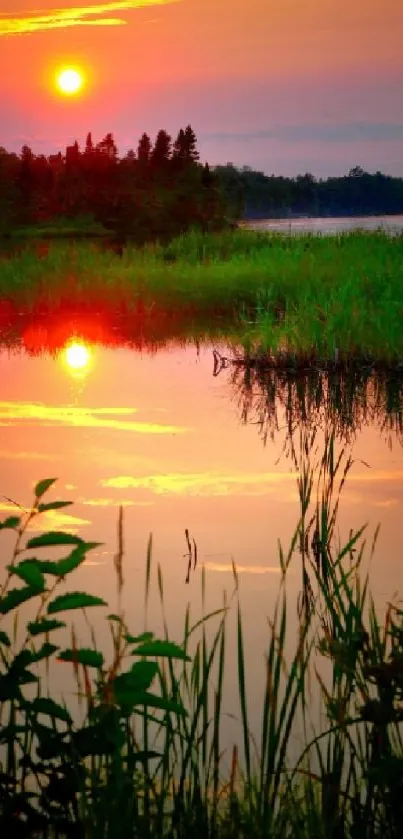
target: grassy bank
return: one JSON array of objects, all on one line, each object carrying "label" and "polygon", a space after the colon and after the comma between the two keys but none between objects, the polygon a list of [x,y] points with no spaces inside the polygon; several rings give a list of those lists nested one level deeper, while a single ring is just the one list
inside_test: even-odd
[{"label": "grassy bank", "polygon": [[[3,835],[127,839],[137,837],[244,839],[252,835],[280,839],[374,839],[381,836],[396,839],[401,836],[403,747],[400,728],[402,716],[402,612],[390,605],[384,623],[379,620],[359,568],[365,549],[363,530],[353,535],[342,549],[335,549],[339,493],[352,463],[346,454],[336,457],[333,437],[328,438],[319,463],[312,460],[313,441],[301,436],[298,479],[300,516],[290,550],[280,552],[281,578],[275,614],[269,616],[269,633],[264,659],[266,682],[260,710],[260,743],[252,742],[248,695],[248,661],[245,655],[243,615],[238,596],[238,578],[234,567],[234,591],[217,613],[192,619],[189,609],[184,611],[183,639],[173,644],[165,620],[165,637],[158,639],[127,620],[119,607],[123,584],[124,552],[123,519],[120,513],[115,561],[118,610],[105,616],[111,634],[111,654],[98,649],[89,616],[90,609],[107,607],[96,595],[62,588],[63,583],[84,561],[95,545],[59,532],[30,537],[29,524],[44,511],[64,506],[66,502],[46,501],[53,479],[37,484],[32,508],[2,522],[2,529],[14,535],[14,546],[0,594],[0,824]],[[56,659],[60,666],[72,667],[82,705],[81,722],[68,705],[54,702],[46,673]],[[238,695],[240,736],[230,755],[222,754],[223,682],[229,669]],[[301,571],[297,638],[292,656],[284,655],[294,620],[286,593],[290,565],[298,561]],[[164,589],[160,568],[154,575],[150,541],[145,573],[145,603],[153,594],[154,585],[164,614]],[[324,726],[315,733],[309,717],[313,680],[322,698]],[[89,633],[88,647],[79,647],[68,614],[85,612]],[[227,660],[230,611],[236,611],[236,662]],[[297,727],[306,738],[299,759],[290,762],[290,744]],[[328,661],[327,677],[319,675],[318,656]],[[47,558],[54,547],[66,554],[57,560]],[[189,564],[196,561],[194,546],[189,545]],[[26,626],[23,611],[29,605],[32,614]],[[202,591],[207,584],[201,572]]]},{"label": "grassy bank", "polygon": [[74,218],[62,217],[57,217],[50,221],[38,222],[31,225],[21,225],[10,230],[2,239],[3,243],[8,242],[19,242],[24,245],[25,240],[37,241],[44,238],[53,239],[71,239],[104,237],[114,235],[101,223],[96,221],[93,216],[86,214],[78,215]]},{"label": "grassy bank", "polygon": [[213,235],[188,234],[164,246],[155,245],[137,249],[128,245],[119,255],[93,244],[43,244],[28,248],[1,263],[0,298],[16,306],[51,313],[53,309],[74,303],[89,310],[104,307],[139,316],[146,322],[161,317],[225,319],[229,329],[253,355],[305,365],[321,362],[342,363],[349,361],[398,365],[403,361],[403,334],[401,327],[403,308],[403,236],[391,238],[381,233],[369,234],[353,233],[335,237],[298,236],[294,237],[239,231]]}]

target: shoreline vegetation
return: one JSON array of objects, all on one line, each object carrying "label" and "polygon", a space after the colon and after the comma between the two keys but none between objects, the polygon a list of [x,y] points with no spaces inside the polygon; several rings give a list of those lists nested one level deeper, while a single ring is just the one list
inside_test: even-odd
[{"label": "shoreline vegetation", "polygon": [[[165,628],[162,639],[129,624],[121,606],[124,570],[124,512],[119,513],[117,554],[115,558],[117,610],[109,614],[108,605],[94,594],[75,591],[69,579],[97,545],[60,531],[31,536],[29,525],[44,512],[66,506],[69,502],[48,499],[55,479],[46,479],[36,484],[32,509],[21,508],[1,523],[2,537],[15,540],[0,588],[0,825],[5,836],[97,839],[242,839],[272,837],[276,839],[400,839],[402,819],[403,612],[392,603],[381,620],[369,592],[368,578],[360,568],[371,549],[365,540],[365,527],[352,534],[341,547],[336,532],[341,492],[353,464],[345,449],[336,454],[333,434],[326,434],[321,454],[317,454],[317,439],[301,431],[295,461],[300,513],[289,550],[279,549],[280,580],[275,613],[269,616],[268,644],[262,658],[267,678],[261,702],[258,742],[251,735],[248,688],[248,666],[239,583],[234,564],[232,595],[223,594],[222,609],[195,617],[184,607],[183,639],[173,642],[165,617],[162,569],[153,567],[151,536],[149,541],[145,574],[145,613],[153,596],[160,602]],[[230,753],[223,752],[222,739],[225,714],[222,690],[230,668],[237,698],[239,736]],[[52,692],[54,665],[71,668],[81,709],[79,716],[66,699],[55,701]],[[92,608],[103,610],[111,638],[110,654],[100,651],[91,622]],[[297,618],[287,590],[288,570],[298,564],[302,573]],[[89,646],[79,646],[74,625],[84,612]],[[191,574],[200,573],[203,605],[207,581],[190,544]],[[311,715],[313,696],[317,696],[322,712],[321,728],[315,728]],[[228,661],[227,652],[232,631],[236,632],[235,663]],[[294,759],[291,754],[296,735],[301,747]]]},{"label": "shoreline vegetation", "polygon": [[250,364],[288,369],[330,369],[355,367],[401,371],[403,367],[403,235],[391,237],[381,232],[369,233],[355,232],[332,236],[297,235],[292,237],[242,230],[208,234],[193,230],[168,242],[147,243],[141,247],[128,243],[118,252],[98,244],[38,242],[2,256],[0,280],[0,319],[6,328],[22,312],[49,317],[66,310],[127,318],[138,335],[157,334],[159,328],[196,338],[221,335],[233,347],[243,348]]}]

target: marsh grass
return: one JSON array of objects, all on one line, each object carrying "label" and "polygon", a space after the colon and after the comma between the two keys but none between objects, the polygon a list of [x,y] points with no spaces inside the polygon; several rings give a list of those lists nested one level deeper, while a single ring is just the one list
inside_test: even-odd
[{"label": "marsh grass", "polygon": [[339,236],[317,237],[310,235],[287,237],[277,234],[237,231],[218,234],[189,233],[165,245],[157,244],[136,248],[128,244],[119,256],[94,244],[54,244],[24,249],[12,258],[3,260],[0,282],[0,298],[14,302],[24,308],[48,311],[74,302],[88,310],[103,306],[141,316],[148,324],[163,314],[197,318],[225,318],[229,331],[233,330],[250,352],[283,361],[288,365],[313,365],[319,361],[345,363],[352,359],[364,363],[400,364],[403,358],[403,339],[400,326],[403,309],[403,236],[389,237],[383,233],[349,233]]},{"label": "marsh grass", "polygon": [[75,216],[75,219],[61,216],[47,222],[37,222],[36,224],[25,226],[21,225],[13,230],[9,231],[3,242],[25,240],[37,240],[43,238],[61,238],[100,237],[111,236],[111,232],[107,230],[101,222],[97,222],[91,214],[83,214]]},{"label": "marsh grass", "polygon": [[[120,603],[124,582],[124,512],[119,515],[116,557],[117,612],[105,615],[110,629],[112,653],[108,659],[99,649],[87,610],[106,607],[97,596],[59,589],[96,545],[59,532],[29,538],[27,529],[32,519],[67,502],[43,502],[54,480],[37,483],[32,509],[3,521],[2,529],[14,533],[15,545],[0,595],[0,742],[1,746],[0,813],[1,834],[22,836],[141,837],[255,837],[350,839],[400,838],[402,821],[403,613],[396,605],[389,605],[384,622],[379,619],[360,565],[367,550],[374,551],[376,539],[366,548],[364,527],[342,545],[336,544],[336,528],[341,492],[353,464],[346,451],[336,452],[334,435],[328,433],[323,448],[302,429],[296,456],[300,510],[298,523],[288,551],[279,546],[280,584],[274,613],[268,616],[268,641],[264,655],[265,685],[261,703],[258,739],[251,732],[257,728],[249,709],[250,664],[244,642],[245,631],[237,570],[233,566],[233,592],[223,596],[222,607],[209,614],[206,608],[206,575],[201,569],[201,614],[194,620],[189,606],[185,610],[181,643],[172,643],[165,607],[164,583],[160,567],[153,566],[151,537],[147,552],[144,595],[146,626],[131,633]],[[56,659],[71,667],[85,712],[79,722],[66,704],[55,703],[46,687],[42,669]],[[221,741],[224,722],[223,685],[228,668],[233,673],[232,690],[238,691],[240,735],[231,753],[225,754]],[[298,561],[302,569],[300,606],[294,648],[288,652],[295,630],[295,613],[287,589],[288,570]],[[74,626],[65,617],[68,612],[85,612],[90,639],[88,647],[78,647]],[[147,615],[151,596],[160,600],[164,631],[158,640],[149,629]],[[314,687],[321,700],[323,723],[315,730],[310,712]],[[228,660],[229,616],[235,611],[236,663]],[[291,743],[296,730],[306,740],[299,757],[291,759]],[[67,549],[67,555],[56,560],[40,559],[38,554]],[[67,649],[49,642],[63,632],[70,639]],[[34,617],[25,628],[24,608],[36,603]]]}]

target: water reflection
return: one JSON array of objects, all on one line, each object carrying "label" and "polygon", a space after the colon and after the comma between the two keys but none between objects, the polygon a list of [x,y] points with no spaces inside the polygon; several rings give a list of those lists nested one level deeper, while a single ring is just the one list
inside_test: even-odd
[{"label": "water reflection", "polygon": [[21,311],[17,304],[0,299],[0,348],[7,348],[12,351],[22,351],[33,357],[44,355],[58,356],[68,345],[77,344],[91,347],[128,348],[151,355],[169,346],[176,347],[192,344],[197,347],[205,341],[221,340],[224,334],[228,335],[231,328],[218,318],[213,322],[201,319],[195,322],[193,313],[167,312],[154,307],[148,312],[142,305],[130,310],[112,310],[108,303],[93,305],[90,300],[88,307],[70,308],[63,304],[56,307],[36,305],[32,311]]},{"label": "water reflection", "polygon": [[293,453],[293,440],[301,427],[332,430],[337,439],[351,444],[365,427],[376,427],[392,446],[393,440],[403,444],[403,378],[384,370],[376,370],[372,367],[348,370],[342,369],[314,369],[304,370],[269,368],[263,364],[257,364],[249,358],[247,353],[238,352],[230,355],[222,355],[214,350],[213,376],[228,375],[229,396],[235,402],[242,422],[246,424],[255,424],[264,444],[283,431],[289,452]]},{"label": "water reflection", "polygon": [[72,373],[74,377],[82,378],[89,373],[92,359],[92,351],[87,344],[74,339],[67,344],[62,354],[63,361],[68,370]]},{"label": "water reflection", "polygon": [[[143,628],[144,570],[149,534],[153,532],[153,563],[161,565],[164,581],[164,597],[171,638],[179,641],[183,636],[183,622],[188,599],[199,616],[201,568],[206,569],[205,612],[222,607],[222,589],[233,590],[233,561],[237,567],[244,620],[244,639],[251,693],[251,719],[257,718],[263,688],[262,655],[267,643],[267,618],[273,615],[281,573],[278,539],[286,551],[299,519],[302,439],[307,439],[309,457],[320,466],[325,438],[334,430],[337,436],[337,458],[344,446],[346,459],[354,459],[336,516],[332,518],[337,493],[328,497],[332,538],[344,539],[369,519],[369,542],[378,522],[382,524],[375,562],[371,569],[371,585],[385,602],[403,583],[400,543],[403,492],[402,421],[402,383],[383,372],[357,371],[349,376],[330,371],[299,372],[266,370],[246,364],[239,354],[231,356],[227,345],[217,343],[215,357],[212,344],[184,345],[183,340],[147,339],[133,322],[122,331],[93,316],[54,321],[12,323],[0,354],[1,395],[0,410],[0,496],[5,496],[2,516],[12,515],[11,498],[28,505],[35,480],[50,475],[60,476],[56,495],[75,501],[63,519],[54,517],[43,522],[44,529],[64,528],[103,545],[76,573],[74,587],[103,597],[114,612],[116,523],[119,506],[125,508],[125,582],[122,605],[140,632]],[[312,563],[324,563],[327,542],[309,508],[303,541],[295,543],[287,591],[292,603],[289,633],[297,627],[297,603],[301,611],[311,608]],[[89,348],[91,373],[73,386],[64,353],[73,341]],[[149,626],[158,634],[164,631],[156,593],[149,612]],[[226,712],[238,714],[234,688],[229,684],[225,702]],[[228,648],[231,661],[236,661],[236,642]],[[99,645],[107,644],[99,621]],[[3,554],[4,566],[8,559],[7,546]],[[388,449],[384,441],[399,443]],[[227,360],[214,366],[214,358]],[[320,490],[317,470],[315,490]]]},{"label": "water reflection", "polygon": [[290,235],[312,234],[317,235],[327,235],[358,231],[374,232],[380,231],[395,235],[401,234],[403,229],[403,215],[396,215],[349,217],[290,218],[276,219],[260,219],[243,222],[242,227],[260,231],[267,230]]},{"label": "water reflection", "polygon": [[[301,428],[313,435],[318,452],[326,435],[334,432],[338,447],[347,446],[355,462],[343,494],[349,509],[337,519],[344,533],[370,518],[375,526],[381,519],[393,578],[400,562],[395,544],[400,518],[403,466],[400,447],[403,440],[402,381],[384,371],[301,371],[265,369],[224,345],[196,344],[161,340],[161,349],[143,336],[130,344],[99,319],[82,316],[81,322],[68,317],[64,323],[44,321],[41,331],[30,324],[30,345],[27,353],[27,323],[23,324],[24,343],[6,336],[7,351],[0,354],[3,389],[0,405],[0,449],[3,494],[21,500],[34,480],[48,474],[59,475],[76,504],[75,520],[63,524],[109,544],[114,532],[114,509],[127,506],[129,538],[143,556],[144,542],[150,530],[161,535],[156,558],[167,563],[174,584],[178,570],[172,557],[183,557],[182,535],[188,527],[200,551],[200,561],[210,573],[230,574],[233,559],[250,579],[278,568],[277,538],[287,545],[298,517],[298,484]],[[108,590],[111,572],[106,562],[103,585]]]}]

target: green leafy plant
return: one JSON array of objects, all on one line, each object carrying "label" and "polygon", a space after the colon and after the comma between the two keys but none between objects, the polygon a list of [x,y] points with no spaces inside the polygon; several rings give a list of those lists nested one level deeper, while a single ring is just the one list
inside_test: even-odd
[{"label": "green leafy plant", "polygon": [[[50,640],[58,630],[67,628],[66,622],[52,616],[107,605],[102,598],[79,591],[57,593],[58,589],[99,543],[83,541],[80,537],[56,531],[29,538],[29,527],[34,519],[48,510],[62,508],[71,502],[56,501],[43,504],[42,499],[54,483],[54,479],[46,479],[36,484],[32,508],[20,516],[10,517],[1,523],[0,528],[15,531],[15,545],[5,581],[0,590],[0,614],[3,624],[0,633],[0,824],[4,833],[31,836],[38,830],[44,835],[50,830],[63,835],[89,835],[103,823],[111,828],[111,811],[129,814],[134,822],[143,817],[143,791],[136,781],[138,767],[160,755],[152,749],[139,749],[132,720],[139,713],[147,723],[151,712],[157,712],[156,725],[172,725],[171,718],[186,715],[181,701],[156,690],[161,660],[189,660],[183,648],[167,640],[157,640],[150,632],[145,636],[131,636],[121,613],[107,617],[113,639],[113,658],[109,665],[94,643],[90,648],[77,648],[74,627],[71,628],[71,646],[65,649]],[[39,665],[44,662],[48,669],[54,660],[72,663],[79,692],[85,697],[87,711],[80,725],[70,710],[42,693],[43,677]],[[32,556],[32,552],[54,549],[69,551],[55,561]],[[23,605],[34,606],[34,617],[26,622],[26,630],[21,632],[19,609]],[[108,816],[103,819],[100,804],[105,799],[114,801]],[[122,575],[118,573],[118,591],[122,584]],[[14,579],[24,585],[14,587]]]}]

